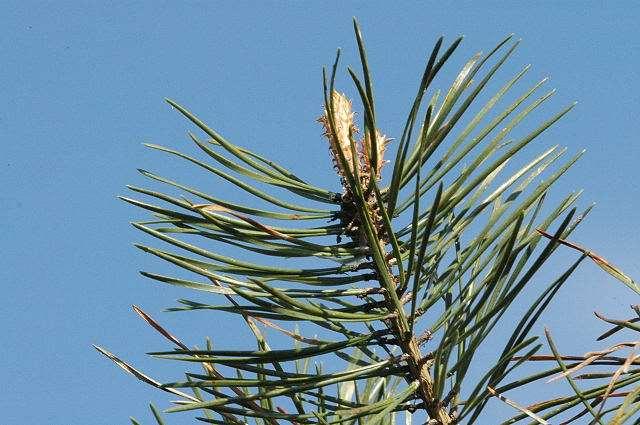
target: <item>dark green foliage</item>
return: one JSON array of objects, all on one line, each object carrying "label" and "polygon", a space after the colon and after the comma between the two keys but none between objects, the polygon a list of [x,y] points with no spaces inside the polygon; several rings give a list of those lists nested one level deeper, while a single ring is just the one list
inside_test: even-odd
[{"label": "dark green foliage", "polygon": [[[518,135],[519,124],[554,95],[554,90],[539,94],[546,79],[516,94],[505,106],[500,106],[529,71],[529,66],[511,77],[491,96],[484,92],[519,44],[508,36],[486,55],[475,55],[464,66],[443,96],[430,87],[462,40],[457,38],[447,49],[441,37],[430,54],[396,149],[388,185],[380,178],[387,140],[378,129],[371,74],[358,24],[354,25],[363,74],[348,68],[362,104],[362,138],[358,139],[355,123],[349,123],[350,102],[334,89],[339,53],[330,74],[324,73],[325,111],[321,118],[344,192],[337,193],[305,180],[276,162],[229,142],[179,103],[167,101],[202,133],[188,135],[205,160],[158,145],[149,145],[212,173],[263,203],[259,208],[220,198],[141,169],[142,176],[180,192],[180,196],[141,187],[129,188],[148,200],[122,199],[151,213],[152,219],[133,226],[164,243],[165,248],[137,245],[142,250],[193,274],[190,278],[142,272],[148,278],[219,298],[223,302],[183,300],[172,311],[212,310],[234,314],[242,318],[255,337],[255,348],[239,350],[188,347],[137,307],[137,312],[173,345],[164,352],[149,353],[188,369],[183,381],[160,384],[103,349],[98,349],[140,380],[181,398],[167,412],[196,411],[200,421],[217,424],[391,424],[399,417],[423,423],[430,417],[435,424],[478,422],[490,398],[526,384],[549,375],[511,378],[514,370],[537,354],[543,343],[529,333],[552,298],[583,259],[581,258],[551,283],[538,282],[530,292],[539,294],[531,300],[520,296],[561,243],[581,221],[591,208],[577,216],[574,205],[581,192],[571,192],[554,205],[545,205],[548,191],[582,153],[564,160],[566,148],[544,148],[517,167],[511,165],[531,143],[572,108],[572,104]],[[476,356],[498,325],[512,333],[494,352],[495,358],[478,365]],[[542,414],[594,399],[585,394],[548,403],[535,411]],[[290,348],[272,349],[262,331],[266,327],[291,338]],[[526,306],[524,315],[513,322],[500,321],[513,303]],[[224,254],[230,248],[250,251],[250,259]],[[546,239],[537,229],[550,229]],[[468,114],[472,105],[478,107],[474,115]],[[152,407],[159,424],[161,415]]]}]

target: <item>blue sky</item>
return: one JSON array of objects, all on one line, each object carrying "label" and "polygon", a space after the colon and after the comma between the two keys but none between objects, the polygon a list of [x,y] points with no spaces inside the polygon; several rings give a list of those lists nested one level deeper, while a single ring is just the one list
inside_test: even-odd
[{"label": "blue sky", "polygon": [[[362,23],[375,80],[379,115],[388,134],[397,137],[427,54],[438,35],[466,37],[454,61],[455,67],[478,50],[488,50],[505,35],[514,32],[524,40],[509,70],[533,63],[528,83],[549,75],[559,94],[547,113],[575,100],[580,102],[572,113],[540,141],[546,146],[560,142],[574,152],[586,147],[588,153],[559,185],[565,191],[584,187],[583,205],[596,200],[597,208],[573,238],[612,260],[631,276],[639,276],[640,135],[640,38],[637,33],[640,10],[637,2],[465,2],[461,3],[405,2],[386,4],[379,2],[186,2],[181,7],[172,2],[5,2],[0,5],[0,80],[1,190],[2,254],[1,280],[5,302],[0,310],[4,346],[0,374],[5,390],[0,400],[3,423],[100,424],[124,423],[130,414],[151,424],[145,405],[151,400],[164,407],[167,399],[120,372],[90,348],[96,342],[134,362],[168,376],[170,368],[144,358],[144,352],[164,346],[157,336],[129,310],[131,303],[139,304],[195,344],[204,335],[222,338],[221,344],[243,344],[243,335],[224,321],[159,313],[185,293],[153,284],[137,274],[139,269],[158,270],[159,265],[130,246],[143,238],[127,224],[143,214],[115,199],[129,183],[142,183],[137,167],[190,178],[189,168],[142,146],[143,141],[185,147],[188,124],[162,101],[169,96],[187,105],[234,142],[274,157],[315,181],[331,176],[330,164],[317,122],[321,101],[321,66],[331,63],[336,46],[344,47],[344,65],[357,64],[350,18],[355,15]],[[592,316],[593,310],[626,317],[628,304],[638,302],[620,285],[590,264],[583,266],[543,319],[567,350],[585,351],[602,327]],[[214,183],[211,188],[229,196],[232,192]],[[568,316],[584,324],[570,326]],[[454,78],[454,64],[444,72]],[[342,76],[341,85],[348,87],[349,79]]]}]

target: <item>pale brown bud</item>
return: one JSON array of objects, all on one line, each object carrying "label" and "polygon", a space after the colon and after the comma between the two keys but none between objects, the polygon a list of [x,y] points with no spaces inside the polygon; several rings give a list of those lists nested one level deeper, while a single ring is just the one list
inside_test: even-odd
[{"label": "pale brown bud", "polygon": [[354,113],[352,110],[352,102],[344,95],[334,90],[332,94],[333,112],[333,123],[334,127],[332,132],[327,109],[325,109],[322,116],[318,120],[324,126],[324,134],[328,140],[330,145],[330,149],[339,173],[342,177],[346,177],[346,170],[343,170],[339,155],[339,151],[343,154],[350,173],[354,172],[354,165],[353,156],[351,152],[351,136],[359,131],[354,122]]},{"label": "pale brown bud", "polygon": [[[387,146],[390,141],[387,137],[378,130],[376,130],[376,139],[377,157],[375,167],[377,180],[381,178],[381,169],[388,161],[384,160],[384,156]],[[360,143],[360,147],[362,158],[364,171],[368,172],[371,165],[373,156],[372,151],[373,148],[370,139],[370,133],[367,131]]]}]

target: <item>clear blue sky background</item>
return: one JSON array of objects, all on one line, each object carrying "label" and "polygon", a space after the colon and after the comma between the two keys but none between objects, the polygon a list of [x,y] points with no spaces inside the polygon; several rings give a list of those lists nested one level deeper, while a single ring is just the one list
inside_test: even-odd
[{"label": "clear blue sky background", "polygon": [[[163,377],[172,375],[162,362],[146,360],[143,352],[165,347],[162,341],[130,311],[130,304],[138,303],[192,343],[209,334],[223,345],[242,344],[243,334],[230,329],[229,322],[201,315],[193,317],[159,313],[186,293],[153,284],[137,274],[138,269],[160,270],[158,263],[135,250],[130,243],[144,238],[126,223],[142,214],[114,198],[129,183],[143,183],[135,168],[153,169],[172,177],[192,175],[189,167],[141,147],[143,141],[185,148],[188,124],[161,101],[166,96],[182,101],[235,142],[272,156],[312,179],[328,178],[332,170],[315,120],[321,105],[320,67],[331,62],[336,46],[345,47],[345,64],[356,64],[350,17],[358,16],[365,34],[377,88],[378,113],[388,134],[397,136],[426,56],[437,36],[467,35],[454,64],[481,50],[486,50],[511,31],[525,40],[508,71],[533,62],[528,83],[547,75],[559,90],[554,108],[578,99],[579,105],[556,129],[544,135],[541,144],[566,144],[572,152],[587,147],[587,155],[561,183],[564,192],[579,186],[586,189],[582,205],[597,200],[598,207],[573,238],[613,260],[631,275],[640,276],[639,248],[640,164],[640,39],[638,28],[640,9],[637,2],[460,2],[399,2],[393,5],[380,2],[189,2],[179,7],[173,2],[4,2],[0,6],[0,135],[2,147],[0,166],[0,220],[2,303],[0,318],[2,333],[0,422],[8,424],[124,424],[130,414],[151,424],[145,404],[151,400],[165,407],[167,399],[120,372],[90,347],[96,342]],[[591,316],[594,309],[619,317],[628,315],[627,304],[638,302],[623,287],[588,263],[575,276],[544,318],[566,350],[581,352],[592,346],[591,340],[603,327]],[[202,177],[211,191],[229,197],[230,190]],[[561,254],[567,261],[576,256],[565,249]],[[454,66],[446,69],[453,79]]]}]

